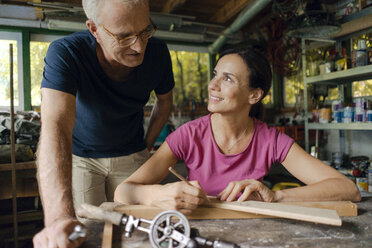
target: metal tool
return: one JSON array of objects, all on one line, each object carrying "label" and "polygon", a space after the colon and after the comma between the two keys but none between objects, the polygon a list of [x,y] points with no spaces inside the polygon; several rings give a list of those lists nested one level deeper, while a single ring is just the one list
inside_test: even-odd
[{"label": "metal tool", "polygon": [[74,231],[69,235],[68,239],[71,241],[77,240],[78,238],[83,237],[83,238],[87,236],[87,229],[84,227],[80,225],[76,225],[74,228]]},{"label": "metal tool", "polygon": [[[125,237],[131,237],[132,232],[136,229],[143,232],[146,232],[149,236],[150,241],[153,247],[160,248],[166,247],[171,248],[193,248],[202,247],[225,248],[239,248],[238,245],[224,241],[211,241],[205,238],[201,237],[196,229],[193,229],[193,235],[191,235],[191,229],[187,218],[181,213],[177,211],[165,211],[160,213],[152,220],[143,219],[141,218],[137,219],[131,215],[129,216],[125,214],[113,211],[109,211],[87,204],[82,204],[77,212],[78,216],[103,221],[107,221],[113,224],[124,226]],[[141,226],[146,223],[147,227]]]}]

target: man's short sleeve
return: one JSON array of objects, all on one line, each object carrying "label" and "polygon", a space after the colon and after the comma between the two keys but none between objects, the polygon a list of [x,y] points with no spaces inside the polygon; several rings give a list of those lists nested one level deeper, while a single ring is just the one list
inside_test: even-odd
[{"label": "man's short sleeve", "polygon": [[160,48],[161,55],[162,59],[162,63],[161,67],[162,69],[162,73],[160,81],[158,85],[155,89],[155,93],[158,94],[165,94],[172,90],[175,84],[174,79],[172,68],[172,64],[171,59],[168,48],[167,48],[166,44],[162,42]]},{"label": "man's short sleeve", "polygon": [[45,62],[43,76],[41,84],[41,88],[49,88],[57,90],[76,95],[77,87],[77,75],[76,64],[74,59],[69,48],[60,40],[51,43],[48,49],[47,54],[44,60]]}]

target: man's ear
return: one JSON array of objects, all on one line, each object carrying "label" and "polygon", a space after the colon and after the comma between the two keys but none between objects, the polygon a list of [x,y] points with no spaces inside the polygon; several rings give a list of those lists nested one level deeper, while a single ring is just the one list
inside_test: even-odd
[{"label": "man's ear", "polygon": [[97,27],[95,23],[91,20],[87,20],[86,22],[86,26],[87,26],[91,34],[97,39]]},{"label": "man's ear", "polygon": [[260,99],[261,101],[261,99],[263,95],[263,90],[259,88],[258,88],[251,90],[249,98],[249,102],[251,105],[256,104]]}]

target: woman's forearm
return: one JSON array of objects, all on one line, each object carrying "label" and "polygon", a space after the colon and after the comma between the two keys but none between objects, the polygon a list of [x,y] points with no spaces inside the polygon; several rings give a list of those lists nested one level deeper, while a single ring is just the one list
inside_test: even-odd
[{"label": "woman's forearm", "polygon": [[128,182],[127,183],[123,183],[119,185],[115,191],[114,196],[114,201],[117,202],[125,204],[136,204],[151,205],[151,204],[153,197],[157,195],[156,193],[162,185],[145,185]]},{"label": "woman's forearm", "polygon": [[314,184],[301,187],[275,191],[275,201],[279,202],[284,201],[337,201],[348,200],[356,202],[360,201],[361,199],[360,193],[356,186],[352,181],[348,179],[338,178],[331,178]]}]

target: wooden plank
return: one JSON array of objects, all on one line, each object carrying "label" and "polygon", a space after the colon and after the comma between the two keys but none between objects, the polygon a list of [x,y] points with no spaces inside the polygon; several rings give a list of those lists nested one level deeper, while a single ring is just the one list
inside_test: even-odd
[{"label": "wooden plank", "polygon": [[[16,189],[16,196],[14,197],[32,197],[39,196],[38,188],[36,178],[29,177],[27,178],[17,178],[14,182],[14,186]],[[0,181],[0,200],[7,199],[11,199],[13,194],[12,189],[13,191],[13,186],[10,178],[4,178],[4,179]]]},{"label": "wooden plank", "polygon": [[15,124],[14,109],[14,96],[13,73],[13,44],[9,44],[10,70],[10,108],[11,130],[10,136],[11,140],[11,160],[12,168],[11,172],[12,188],[12,203],[13,217],[14,239],[14,248],[18,248],[18,227],[17,204],[17,199],[16,201],[17,194],[16,171],[15,144],[15,130],[14,122]]},{"label": "wooden plank", "polygon": [[347,22],[341,25],[342,30],[338,33],[330,37],[335,38],[343,36],[356,32],[360,30],[366,29],[372,27],[372,15],[368,15],[349,22]]},{"label": "wooden plank", "polygon": [[167,0],[167,1],[162,9],[162,11],[160,12],[167,13],[171,13],[177,8],[181,7],[186,1],[187,0]]},{"label": "wooden plank", "polygon": [[340,218],[335,210],[322,209],[299,206],[289,205],[285,205],[278,203],[269,203],[265,202],[253,201],[238,202],[226,202],[214,203],[216,202],[207,203],[208,206],[218,208],[247,212],[256,214],[260,214],[278,217],[304,221],[332,225],[337,226],[341,226],[342,222]]},{"label": "wooden plank", "polygon": [[[36,167],[35,161],[29,161],[27,162],[20,162],[16,163],[15,167],[17,171],[18,170],[35,169]],[[0,164],[0,171],[10,171],[12,167],[12,164]]]},{"label": "wooden plank", "polygon": [[354,217],[358,215],[357,205],[354,203],[350,201],[325,201],[323,202],[281,202],[281,204],[289,205],[293,205],[300,206],[317,208],[328,209],[336,210],[336,211],[339,216],[350,217]]},{"label": "wooden plank", "polygon": [[[38,20],[42,20],[44,19],[43,8],[37,7],[33,8],[35,9],[35,14]],[[33,2],[37,3],[41,3],[43,1],[39,0],[33,0]]]},{"label": "wooden plank", "polygon": [[231,18],[237,14],[244,8],[249,4],[253,2],[253,0],[230,0],[210,18],[210,21],[216,23],[224,23],[231,19]]},{"label": "wooden plank", "polygon": [[[188,219],[238,219],[261,218],[276,218],[273,216],[259,214],[249,213],[231,210],[206,207],[207,206],[201,206],[194,210],[192,214],[187,216]],[[318,208],[335,210],[339,216],[357,216],[357,205],[349,201],[330,201],[328,202],[284,202],[278,204]],[[140,205],[116,205],[114,210],[124,213],[128,215],[132,215],[137,218],[152,219],[158,214],[162,212],[162,209],[150,206]]]},{"label": "wooden plank", "polygon": [[105,222],[103,233],[102,242],[102,248],[111,248],[112,246],[113,227],[113,224],[108,222]]}]

